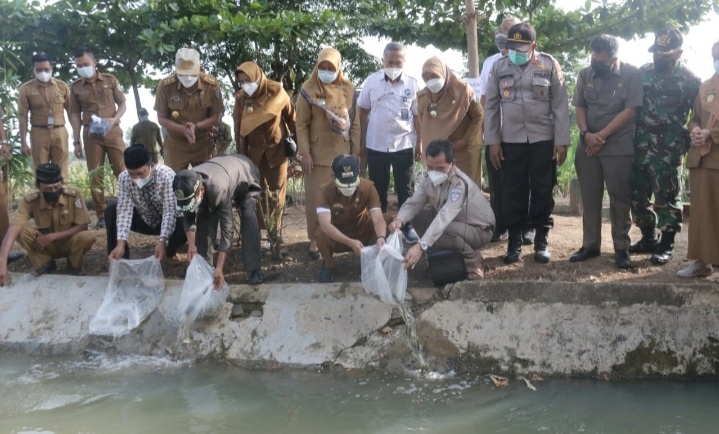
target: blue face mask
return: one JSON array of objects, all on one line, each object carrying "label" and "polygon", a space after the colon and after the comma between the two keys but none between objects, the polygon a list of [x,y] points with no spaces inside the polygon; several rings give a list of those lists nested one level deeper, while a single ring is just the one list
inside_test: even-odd
[{"label": "blue face mask", "polygon": [[149,116],[141,116],[139,119],[140,121],[145,122],[149,120]]},{"label": "blue face mask", "polygon": [[715,72],[719,73],[719,60],[714,60],[713,64],[714,66]]},{"label": "blue face mask", "polygon": [[326,84],[330,84],[334,82],[337,78],[338,74],[336,71],[318,70],[318,77],[322,83]]},{"label": "blue face mask", "polygon": [[510,49],[508,53],[508,54],[510,61],[516,65],[523,65],[529,62],[530,57],[529,53],[524,53],[513,50]]}]

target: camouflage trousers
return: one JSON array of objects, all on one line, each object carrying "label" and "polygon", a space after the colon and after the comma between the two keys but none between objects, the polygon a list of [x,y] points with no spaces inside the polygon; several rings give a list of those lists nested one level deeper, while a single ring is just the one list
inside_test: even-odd
[{"label": "camouflage trousers", "polygon": [[681,191],[681,164],[677,165],[664,162],[642,162],[634,161],[631,176],[632,200],[632,212],[633,222],[640,228],[648,227],[668,231],[680,232],[681,228],[683,207],[680,195]]}]

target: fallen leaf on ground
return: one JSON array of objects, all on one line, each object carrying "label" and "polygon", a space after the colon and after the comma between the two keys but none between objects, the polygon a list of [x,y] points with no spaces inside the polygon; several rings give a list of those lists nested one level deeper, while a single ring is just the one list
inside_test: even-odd
[{"label": "fallen leaf on ground", "polygon": [[488,376],[497,388],[508,387],[509,383],[507,378],[502,377],[490,374]]},{"label": "fallen leaf on ground", "polygon": [[387,326],[380,330],[383,334],[387,334],[391,333],[393,329],[391,327]]},{"label": "fallen leaf on ground", "polygon": [[524,377],[521,376],[516,378],[519,380],[523,380],[528,388],[533,391],[537,391],[537,389],[533,386],[529,380]]}]

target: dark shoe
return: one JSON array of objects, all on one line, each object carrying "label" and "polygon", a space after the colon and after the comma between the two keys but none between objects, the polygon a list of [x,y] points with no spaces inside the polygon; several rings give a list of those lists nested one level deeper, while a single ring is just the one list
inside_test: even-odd
[{"label": "dark shoe", "polygon": [[497,242],[504,240],[506,240],[508,237],[507,231],[505,230],[502,232],[495,230],[492,237],[491,241],[492,243]]},{"label": "dark shoe", "polygon": [[621,269],[625,269],[632,268],[631,260],[629,254],[627,250],[619,250],[615,252],[615,262],[617,267]]},{"label": "dark shoe", "polygon": [[509,239],[507,251],[503,258],[504,264],[511,264],[519,261],[522,251],[522,232],[518,230],[509,230]]},{"label": "dark shoe", "polygon": [[534,261],[543,264],[549,263],[551,257],[550,253],[548,249],[548,230],[545,228],[541,228],[536,231],[536,235],[534,238],[534,246],[535,250],[534,257]]},{"label": "dark shoe", "polygon": [[582,262],[592,258],[599,257],[601,253],[600,250],[589,249],[582,247],[575,253],[570,257],[569,261],[574,263],[577,262]]},{"label": "dark shoe", "polygon": [[265,280],[265,278],[261,270],[255,270],[251,272],[250,273],[248,283],[251,285],[257,285],[262,284]]},{"label": "dark shoe", "polygon": [[636,243],[630,246],[629,253],[637,254],[641,254],[654,253],[659,243],[659,239],[657,235],[654,227],[645,227],[641,229],[643,235],[641,240]]},{"label": "dark shoe", "polygon": [[524,245],[530,245],[534,244],[536,234],[535,229],[531,228],[529,229],[525,229],[522,233],[522,241]]},{"label": "dark shoe", "polygon": [[316,260],[320,258],[320,254],[318,250],[313,251],[308,248],[308,252],[307,250],[308,255],[312,260]]},{"label": "dark shoe", "polygon": [[50,273],[56,271],[57,267],[56,263],[54,259],[53,259],[48,262],[39,268],[35,270],[31,273],[33,276],[38,277],[44,274]]},{"label": "dark shoe", "polygon": [[77,268],[73,267],[68,261],[67,271],[71,274],[77,276],[85,276],[86,274],[84,267]]},{"label": "dark shoe", "polygon": [[25,252],[19,251],[15,252],[11,252],[8,256],[7,261],[8,264],[12,262],[14,262],[25,257]]},{"label": "dark shoe", "polygon": [[676,233],[667,231],[662,231],[661,241],[656,248],[655,252],[651,258],[651,263],[655,265],[665,265],[670,262],[673,256],[674,240]]},{"label": "dark shoe", "polygon": [[98,229],[102,229],[106,227],[105,223],[105,219],[106,218],[103,217],[99,218],[96,224],[96,228]]},{"label": "dark shoe", "polygon": [[409,244],[414,244],[419,243],[420,239],[418,235],[412,226],[405,225],[405,226],[402,230],[404,237]]},{"label": "dark shoe", "polygon": [[321,267],[321,270],[319,276],[319,282],[322,283],[331,283],[334,281],[333,276],[332,269],[327,268],[325,265],[324,260]]}]

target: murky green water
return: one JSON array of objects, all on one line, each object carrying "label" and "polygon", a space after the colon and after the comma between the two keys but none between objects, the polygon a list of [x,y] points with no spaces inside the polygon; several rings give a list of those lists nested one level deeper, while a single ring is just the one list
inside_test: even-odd
[{"label": "murky green water", "polygon": [[514,380],[509,389],[496,390],[484,378],[468,377],[433,379],[361,373],[320,373],[301,371],[249,371],[213,363],[186,365],[155,358],[90,356],[81,360],[33,359],[0,353],[0,433],[392,433],[415,432],[458,433],[719,433],[719,382],[677,382],[663,381],[609,382],[586,380],[557,380],[535,384],[539,390],[534,393]]}]

